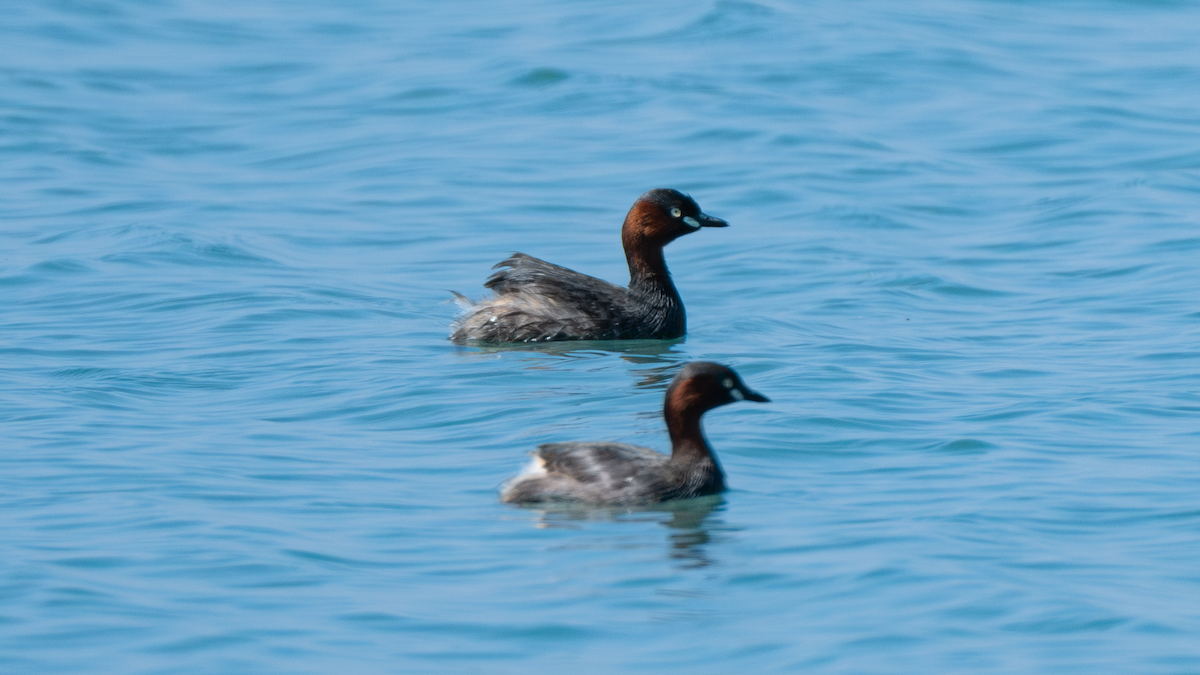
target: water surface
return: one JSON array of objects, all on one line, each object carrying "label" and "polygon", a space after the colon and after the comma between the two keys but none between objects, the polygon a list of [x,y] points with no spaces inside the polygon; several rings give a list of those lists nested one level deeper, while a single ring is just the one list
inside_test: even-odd
[{"label": "water surface", "polygon": [[[0,613],[0,665],[9,673],[529,673],[567,669],[579,673],[1194,673],[1200,670],[1200,264],[1200,9],[1188,2],[640,3],[264,3],[98,2],[12,4],[0,25]],[[447,343],[451,289],[478,297],[491,265],[517,250],[621,283],[626,279],[617,228],[635,196],[654,186],[683,189],[732,226],[679,239],[666,253],[689,314],[689,336],[675,343],[582,344],[520,349],[463,349]],[[666,384],[682,363],[700,358],[730,364],[773,403],[723,407],[705,420],[733,490],[720,497],[644,510],[526,510],[498,504],[496,491],[540,441],[611,440],[666,448],[659,409]]]}]

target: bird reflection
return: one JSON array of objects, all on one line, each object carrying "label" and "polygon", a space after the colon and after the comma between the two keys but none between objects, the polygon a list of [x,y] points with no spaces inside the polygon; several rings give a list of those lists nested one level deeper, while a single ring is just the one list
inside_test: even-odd
[{"label": "bird reflection", "polygon": [[643,389],[665,389],[680,367],[681,361],[672,361],[667,364],[638,370],[634,374],[636,378],[633,386]]},{"label": "bird reflection", "polygon": [[[466,356],[491,357],[510,352],[538,355],[551,355],[567,359],[592,359],[616,353],[623,360],[636,367],[631,373],[634,377],[634,386],[640,389],[664,389],[681,365],[687,360],[687,355],[675,349],[685,340],[681,338],[673,340],[570,341],[554,342],[536,344],[522,343],[507,345],[478,345],[460,349]],[[528,369],[557,369],[557,364],[538,359],[528,364]]]},{"label": "bird reflection", "polygon": [[723,507],[725,501],[720,494],[711,496],[660,505],[660,507],[671,507],[671,519],[662,523],[674,531],[669,536],[672,548],[671,557],[682,562],[684,567],[695,568],[706,567],[713,563],[706,553],[706,546],[711,540],[710,531],[714,525],[719,525],[719,521],[708,523],[713,513]]},{"label": "bird reflection", "polygon": [[723,529],[721,521],[712,516],[723,508],[726,502],[721,494],[702,497],[637,507],[600,507],[570,503],[554,504],[541,504],[531,510],[537,514],[536,526],[540,528],[574,528],[587,521],[628,522],[657,522],[670,530],[668,537],[669,557],[680,562],[683,568],[703,568],[714,563],[707,553],[707,546],[712,540],[711,531]]},{"label": "bird reflection", "polygon": [[508,352],[527,352],[556,355],[566,357],[585,358],[603,353],[618,353],[624,359],[634,364],[676,362],[681,355],[673,353],[675,347],[683,343],[685,337],[672,340],[620,340],[598,341],[561,341],[537,343],[482,344],[459,347],[459,351],[465,354],[480,354],[489,355]]}]

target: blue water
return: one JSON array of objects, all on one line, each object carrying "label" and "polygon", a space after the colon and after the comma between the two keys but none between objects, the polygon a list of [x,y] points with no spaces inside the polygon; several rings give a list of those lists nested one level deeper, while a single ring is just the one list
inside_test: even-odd
[{"label": "blue water", "polygon": [[[626,2],[283,3],[68,0],[4,4],[0,45],[0,671],[7,673],[1200,673],[1200,4],[1180,2]],[[491,265],[517,250],[624,283],[618,225],[638,193],[657,186],[681,188],[732,226],[676,241],[666,253],[691,321],[684,342],[580,344],[507,351],[450,345],[450,288],[478,298]],[[496,491],[540,441],[613,440],[667,449],[659,410],[667,381],[684,361],[727,362],[774,402],[720,408],[705,423],[733,489],[722,497],[640,511],[537,511],[499,505]]]}]

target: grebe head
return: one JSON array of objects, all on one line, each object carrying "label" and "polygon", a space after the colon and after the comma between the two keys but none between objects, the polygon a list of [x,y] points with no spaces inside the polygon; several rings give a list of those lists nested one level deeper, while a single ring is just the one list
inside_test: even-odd
[{"label": "grebe head", "polygon": [[746,386],[736,372],[727,367],[712,362],[693,362],[686,365],[675,377],[668,389],[666,399],[667,407],[682,411],[687,410],[699,413],[727,404],[742,401],[769,402],[768,398]]},{"label": "grebe head", "polygon": [[703,227],[725,227],[729,224],[721,219],[705,214],[691,197],[672,189],[653,189],[640,196],[628,213],[623,229],[623,237],[628,241],[642,241],[662,246],[679,237],[696,231]]}]

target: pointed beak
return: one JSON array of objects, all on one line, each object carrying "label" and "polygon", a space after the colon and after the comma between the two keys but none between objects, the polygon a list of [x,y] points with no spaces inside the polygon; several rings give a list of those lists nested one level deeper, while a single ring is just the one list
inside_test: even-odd
[{"label": "pointed beak", "polygon": [[727,227],[729,224],[725,220],[702,213],[697,216],[697,220],[702,227]]},{"label": "pointed beak", "polygon": [[745,400],[765,403],[770,401],[770,399],[759,393],[744,387],[740,387]]}]

